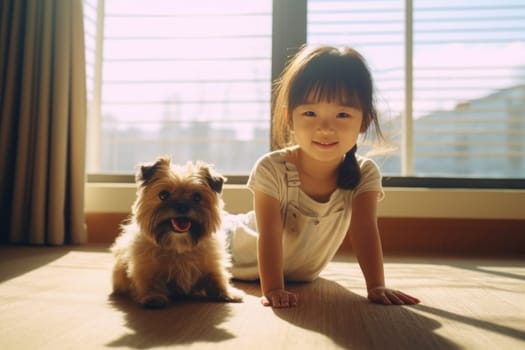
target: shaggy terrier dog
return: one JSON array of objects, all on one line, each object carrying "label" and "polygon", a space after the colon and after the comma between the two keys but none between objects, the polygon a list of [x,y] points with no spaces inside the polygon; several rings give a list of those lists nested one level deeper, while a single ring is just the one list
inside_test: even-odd
[{"label": "shaggy terrier dog", "polygon": [[132,209],[132,214],[127,223],[122,226],[122,231],[111,248],[116,260],[113,271],[113,292],[117,294],[128,293],[138,302],[148,308],[161,308],[166,306],[173,297],[186,296],[203,298],[220,301],[241,302],[244,293],[230,285],[230,275],[227,269],[229,260],[220,237],[221,216],[223,205],[221,194],[225,178],[214,172],[210,166],[202,162],[189,162],[183,166],[172,165],[169,157],[161,157],[154,163],[140,166],[136,174],[137,190],[137,197]]}]

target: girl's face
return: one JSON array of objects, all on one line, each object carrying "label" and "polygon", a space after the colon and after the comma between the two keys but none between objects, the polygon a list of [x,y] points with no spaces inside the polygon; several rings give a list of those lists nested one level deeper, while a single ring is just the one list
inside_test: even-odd
[{"label": "girl's face", "polygon": [[300,105],[295,108],[292,112],[292,117],[294,137],[296,142],[307,155],[319,161],[329,161],[340,162],[345,154],[356,144],[360,132],[363,119],[363,113],[361,109],[331,102],[322,102]]}]

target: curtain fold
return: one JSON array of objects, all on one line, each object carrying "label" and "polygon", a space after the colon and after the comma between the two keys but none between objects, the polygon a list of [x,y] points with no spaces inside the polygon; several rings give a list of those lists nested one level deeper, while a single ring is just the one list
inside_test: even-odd
[{"label": "curtain fold", "polygon": [[86,120],[87,113],[84,38],[82,0],[2,0],[0,19],[0,169],[3,169],[0,179],[0,240],[5,243],[19,243],[52,245],[85,243],[87,239],[84,214]]}]

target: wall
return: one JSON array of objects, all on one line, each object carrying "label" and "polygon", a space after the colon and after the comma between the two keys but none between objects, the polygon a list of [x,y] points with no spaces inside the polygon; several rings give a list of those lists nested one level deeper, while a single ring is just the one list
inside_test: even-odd
[{"label": "wall", "polygon": [[[379,203],[379,224],[385,253],[426,253],[475,255],[480,254],[525,254],[525,190],[481,190],[406,188],[393,188],[387,187],[385,199]],[[118,226],[129,214],[131,206],[135,198],[135,186],[131,184],[109,184],[89,183],[86,189],[86,217],[90,242],[97,243],[109,243],[113,241],[118,232]],[[226,185],[223,194],[227,211],[234,213],[243,212],[252,208],[252,195],[243,185]],[[350,241],[346,240],[342,247],[343,251],[351,249]]]}]

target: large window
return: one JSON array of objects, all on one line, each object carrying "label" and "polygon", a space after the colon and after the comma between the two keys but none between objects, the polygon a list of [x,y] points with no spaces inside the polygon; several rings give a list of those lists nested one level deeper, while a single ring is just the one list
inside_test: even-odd
[{"label": "large window", "polygon": [[[86,42],[94,48],[88,55],[88,71],[93,73],[88,172],[93,173],[131,173],[138,162],[151,160],[160,154],[172,154],[175,161],[201,159],[215,164],[225,174],[246,174],[259,156],[269,150],[271,81],[288,55],[302,42],[354,46],[367,58],[375,80],[382,127],[389,143],[375,156],[385,175],[491,178],[523,178],[525,173],[525,13],[525,3],[519,0],[495,1],[490,0],[442,2],[423,0],[384,0],[380,1],[316,0],[198,1],[193,2],[125,0],[86,0],[87,14],[93,17]],[[367,139],[361,148],[363,152],[374,151]]]}]

